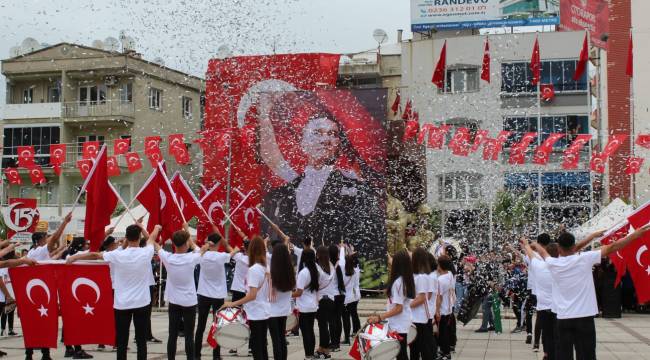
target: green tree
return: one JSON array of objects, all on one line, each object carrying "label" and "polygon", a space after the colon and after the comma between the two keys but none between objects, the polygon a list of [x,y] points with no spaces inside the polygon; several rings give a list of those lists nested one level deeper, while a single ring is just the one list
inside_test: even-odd
[{"label": "green tree", "polygon": [[497,193],[494,205],[493,216],[495,223],[503,230],[512,234],[516,231],[530,224],[534,221],[537,208],[532,196],[532,192],[528,191],[520,193],[512,192],[503,190]]}]

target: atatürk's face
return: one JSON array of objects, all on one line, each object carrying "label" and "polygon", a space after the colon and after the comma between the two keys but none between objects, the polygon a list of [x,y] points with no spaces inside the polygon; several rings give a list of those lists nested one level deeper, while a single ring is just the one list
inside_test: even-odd
[{"label": "atat\u00fcrk's face", "polygon": [[303,131],[303,137],[301,142],[301,146],[303,151],[307,157],[309,164],[313,166],[322,166],[332,162],[338,154],[340,143],[339,132],[339,128],[337,123],[325,117],[311,119],[305,127]]}]

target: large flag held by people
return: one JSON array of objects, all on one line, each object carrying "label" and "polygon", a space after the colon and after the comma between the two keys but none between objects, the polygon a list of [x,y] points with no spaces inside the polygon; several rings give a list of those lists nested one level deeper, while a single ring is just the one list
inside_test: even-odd
[{"label": "large flag held by people", "polygon": [[[626,262],[627,268],[634,283],[637,294],[637,299],[640,304],[650,301],[650,233],[645,233],[641,238],[637,239],[622,250],[623,256]],[[628,221],[635,229],[639,229],[650,222],[650,202],[647,202],[628,216]]]},{"label": "large flag held by people", "polygon": [[170,180],[172,189],[174,193],[185,220],[188,221],[194,217],[200,217],[204,212],[198,200],[185,180],[179,172],[176,172]]},{"label": "large flag held by people", "polygon": [[183,215],[175,197],[170,183],[167,177],[163,163],[158,163],[152,174],[145,183],[135,198],[145,207],[149,213],[149,217],[147,225],[147,229],[150,233],[156,224],[162,226],[161,238],[163,242],[170,238],[174,231],[181,229],[184,221]]},{"label": "large flag held by people", "polygon": [[97,251],[104,240],[105,236],[105,227],[110,224],[111,216],[118,202],[118,196],[108,180],[108,170],[106,145],[103,145],[82,187],[82,192],[86,190],[86,204],[84,228],[84,236],[90,243],[90,251]]}]

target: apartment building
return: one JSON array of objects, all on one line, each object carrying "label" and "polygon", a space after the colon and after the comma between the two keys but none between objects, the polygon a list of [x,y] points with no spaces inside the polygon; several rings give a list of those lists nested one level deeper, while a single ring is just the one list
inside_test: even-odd
[{"label": "apartment building", "polygon": [[[151,167],[143,152],[143,141],[145,136],[157,135],[163,138],[161,149],[167,160],[168,172],[180,170],[188,180],[198,182],[201,170],[198,165],[199,150],[189,151],[195,159],[188,166],[178,166],[168,154],[166,137],[170,134],[184,133],[189,147],[200,129],[203,117],[202,98],[205,87],[204,80],[144,59],[135,51],[112,51],[69,43],[60,43],[1,61],[1,70],[6,79],[6,102],[2,119],[3,143],[2,168],[16,167],[17,147],[23,145],[34,145],[36,163],[42,166],[47,180],[46,184],[33,186],[25,169],[20,170],[24,183],[20,186],[5,184],[2,196],[3,204],[11,197],[37,198],[42,220],[55,220],[70,209],[77,196],[83,181],[76,165],[81,156],[83,142],[96,141],[108,144],[108,154],[113,155],[113,139],[130,138],[132,150],[139,153],[143,161],[143,169],[133,174],[128,173],[123,157],[118,157],[122,175],[110,179],[126,202],[130,201],[150,174]],[[57,176],[49,165],[50,144],[67,143],[67,158],[61,175]],[[74,218],[78,220],[71,231],[83,230],[83,196],[82,204],[75,209]]]},{"label": "apartment building", "polygon": [[[594,183],[598,186],[600,179],[589,172],[590,145],[585,147],[577,170],[566,171],[561,168],[562,150],[578,134],[595,132],[590,121],[591,99],[587,74],[577,81],[572,80],[584,35],[584,32],[556,32],[490,35],[491,63],[491,83],[481,80],[480,75],[486,36],[439,32],[428,38],[422,37],[402,45],[402,98],[413,100],[414,108],[419,111],[421,124],[451,125],[448,141],[458,127],[468,127],[474,137],[477,129],[486,129],[493,138],[503,129],[515,132],[506,144],[499,161],[483,161],[481,151],[463,157],[452,155],[449,150],[426,150],[427,199],[430,205],[443,211],[447,230],[456,232],[467,228],[468,222],[477,221],[478,213],[491,208],[497,192],[503,189],[518,191],[530,190],[538,206],[538,221],[543,229],[554,228],[559,221],[570,224],[588,216],[595,208]],[[536,87],[531,84],[530,58],[536,35],[539,36],[542,65],[541,84],[553,84],[556,98],[538,105]],[[565,138],[557,142],[548,165],[539,166],[531,164],[532,148],[553,133],[566,133]],[[525,165],[508,165],[509,148],[527,132],[538,132],[538,138],[531,146]],[[431,76],[445,41],[447,41],[447,62],[446,85],[441,91],[431,83]],[[487,227],[485,232],[473,234],[478,237],[487,237]]]}]

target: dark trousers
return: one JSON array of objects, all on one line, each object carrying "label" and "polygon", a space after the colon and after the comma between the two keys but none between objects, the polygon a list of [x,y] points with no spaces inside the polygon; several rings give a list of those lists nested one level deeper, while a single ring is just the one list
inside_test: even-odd
[{"label": "dark trousers", "polygon": [[232,295],[231,298],[233,302],[238,300],[244,297],[245,297],[246,294],[243,292],[233,290],[231,291]]},{"label": "dark trousers", "polygon": [[556,354],[555,350],[556,346],[555,341],[555,329],[556,315],[549,310],[542,310],[537,312],[537,320],[536,324],[541,322],[541,336],[544,352],[547,356],[547,360],[556,360]]},{"label": "dark trousers", "polygon": [[184,331],[185,352],[188,359],[194,359],[194,329],[196,314],[196,306],[187,306],[187,307],[169,303],[168,307],[169,325],[168,330],[169,332],[167,346],[167,356],[169,360],[175,359],[177,345],[177,341],[180,323],[182,321],[184,325],[183,331]]},{"label": "dark trousers", "polygon": [[537,311],[537,316],[535,321],[534,332],[534,344],[535,346],[539,346],[540,340],[542,336],[543,320],[542,321],[543,316],[540,316],[540,311]]},{"label": "dark trousers", "polygon": [[286,323],[287,317],[286,316],[282,317],[273,317],[269,318],[268,322],[268,326],[269,332],[272,342],[272,344],[274,359],[282,360],[286,360],[288,356],[287,344],[286,339]]},{"label": "dark trousers", "polygon": [[346,304],[344,307],[343,318],[343,326],[344,338],[346,342],[349,342],[351,334],[350,332],[351,322],[352,324],[352,335],[356,334],[360,329],[360,323],[359,316],[357,311],[358,301],[357,301]]},{"label": "dark trousers", "polygon": [[330,348],[330,333],[334,332],[335,324],[335,304],[333,300],[327,297],[323,297],[319,302],[319,305],[317,313],[317,318],[319,330],[319,346],[324,349]]},{"label": "dark trousers", "polygon": [[414,323],[417,331],[417,336],[414,342],[409,345],[410,351],[410,359],[413,360],[434,360],[434,347],[435,341],[433,336],[431,319],[426,323]]},{"label": "dark trousers", "polygon": [[115,311],[116,329],[117,351],[117,360],[127,360],[127,350],[129,335],[131,320],[133,320],[135,331],[135,337],[137,348],[137,360],[146,360],[147,356],[147,342],[146,344],[147,321],[148,305],[140,308],[120,310],[116,309]]},{"label": "dark trousers", "polygon": [[439,344],[440,353],[443,355],[449,355],[451,350],[452,330],[452,315],[442,315],[440,319],[439,327],[438,346]]},{"label": "dark trousers", "polygon": [[535,309],[536,303],[537,303],[536,296],[528,290],[528,295],[525,301],[524,307],[525,315],[525,320],[526,330],[527,334],[533,334],[533,324],[532,320]]},{"label": "dark trousers", "polygon": [[[210,313],[215,313],[224,304],[224,299],[219,299],[207,297],[198,294],[198,318],[194,342],[194,349],[195,359],[200,359],[203,339],[203,334],[204,334],[208,318]],[[220,348],[218,345],[213,351],[213,359],[220,359]]]},{"label": "dark trousers", "polygon": [[400,333],[401,340],[399,341],[400,345],[400,350],[396,358],[396,360],[408,360],[407,345],[407,334],[404,334]]},{"label": "dark trousers", "polygon": [[[40,350],[43,358],[45,358],[49,359],[50,357],[50,349],[48,348],[41,348]],[[26,347],[25,352],[26,357],[30,357],[31,358],[33,356],[34,350],[33,348],[27,348]]]},{"label": "dark trousers", "polygon": [[249,320],[250,333],[250,337],[249,344],[251,348],[253,359],[258,360],[268,360],[267,341],[267,334],[268,320]]},{"label": "dark trousers", "polygon": [[[8,324],[8,331],[12,333],[14,326],[14,314],[15,310],[10,311],[8,314],[3,311],[1,311],[0,320],[0,324],[1,324],[0,328],[4,331],[7,327]],[[2,309],[4,309],[4,304],[3,302]]]},{"label": "dark trousers", "polygon": [[574,360],[573,352],[575,348],[576,360],[596,360],[596,334],[594,317],[582,317],[584,318],[562,319],[557,319],[557,333],[556,358],[559,360]]},{"label": "dark trousers", "polygon": [[302,337],[304,352],[306,358],[314,356],[315,345],[316,343],[314,329],[314,324],[316,313],[299,313],[299,326]]},{"label": "dark trousers", "polygon": [[343,328],[342,322],[345,305],[344,306],[345,295],[339,295],[334,298],[335,309],[334,320],[334,328],[330,336],[330,346],[333,348],[338,348],[340,345],[340,341]]},{"label": "dark trousers", "polygon": [[150,286],[150,293],[151,301],[149,305],[147,307],[147,323],[146,336],[146,340],[150,340],[154,338],[152,332],[151,318],[152,312],[152,307],[154,296],[155,286]]}]

